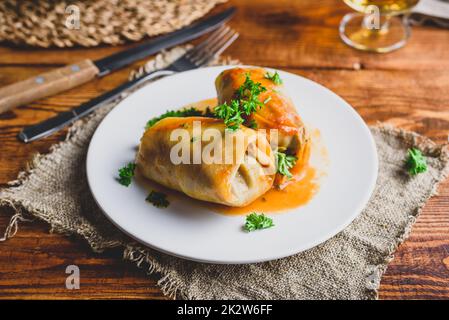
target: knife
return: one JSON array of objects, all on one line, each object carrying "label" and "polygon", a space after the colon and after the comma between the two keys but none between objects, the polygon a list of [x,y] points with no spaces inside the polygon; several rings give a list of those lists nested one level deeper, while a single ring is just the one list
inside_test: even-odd
[{"label": "knife", "polygon": [[220,55],[223,51],[237,39],[238,33],[229,28],[223,26],[197,46],[180,57],[165,68],[146,73],[130,81],[128,81],[109,91],[68,111],[60,113],[52,118],[46,120],[42,122],[24,128],[18,135],[19,140],[27,143],[47,136],[59,130],[119,97],[126,91],[136,88],[140,84],[179,72],[187,71],[205,66],[208,62]]},{"label": "knife", "polygon": [[50,71],[28,79],[0,88],[0,113],[4,112],[14,107],[32,102],[39,99],[65,91],[85,83],[97,77],[102,77],[116,70],[160,51],[194,39],[217,28],[226,22],[232,17],[236,10],[233,6],[231,8],[211,17],[195,23],[187,27],[169,34],[159,37],[129,49],[125,50],[95,61],[87,59],[74,64]]},{"label": "knife", "polygon": [[153,79],[159,76],[169,75],[173,73],[168,71],[166,75],[163,71],[160,72],[147,74],[133,80],[128,81],[109,91],[84,103],[81,105],[69,111],[63,112],[49,119],[32,126],[27,127],[21,131],[18,135],[19,140],[26,143],[45,137],[61,129],[95,110],[119,97],[123,92],[145,82]]}]

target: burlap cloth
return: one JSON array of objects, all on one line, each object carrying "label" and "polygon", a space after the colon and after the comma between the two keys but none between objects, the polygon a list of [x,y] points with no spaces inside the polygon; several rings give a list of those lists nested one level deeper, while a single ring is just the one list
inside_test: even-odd
[{"label": "burlap cloth", "polygon": [[[203,16],[219,3],[225,2],[228,0],[38,0],[0,0],[0,41],[5,41],[20,45],[26,44],[31,46],[46,47],[54,46],[61,47],[71,47],[77,45],[88,47],[104,44],[116,45],[128,41],[137,41],[147,36],[154,36],[170,32],[183,27]],[[74,23],[76,19],[80,24]]]},{"label": "burlap cloth", "polygon": [[[106,219],[93,200],[86,181],[85,160],[89,142],[98,124],[114,105],[110,105],[97,112],[86,121],[79,121],[72,127],[65,141],[52,147],[49,154],[36,156],[29,169],[21,173],[16,181],[11,182],[11,187],[0,192],[0,204],[15,208],[16,212],[6,232],[6,237],[14,235],[17,230],[17,222],[29,216],[34,216],[49,223],[54,231],[77,235],[86,240],[95,252],[118,246],[122,247],[124,259],[133,261],[137,266],[147,269],[149,273],[156,272],[160,275],[159,284],[165,294],[174,297],[192,299],[354,299],[376,299],[381,277],[396,248],[407,236],[421,209],[429,198],[436,193],[438,183],[449,173],[449,153],[447,147],[440,146],[416,134],[384,126],[371,128],[377,147],[380,163],[377,185],[368,205],[352,224],[333,238],[310,250],[284,259],[263,263],[244,265],[216,265],[193,262],[173,257],[139,245],[124,235]],[[407,148],[418,146],[428,158],[428,171],[413,178],[409,177],[403,167]],[[159,56],[146,66],[150,70],[173,59],[183,51],[179,48]]]}]

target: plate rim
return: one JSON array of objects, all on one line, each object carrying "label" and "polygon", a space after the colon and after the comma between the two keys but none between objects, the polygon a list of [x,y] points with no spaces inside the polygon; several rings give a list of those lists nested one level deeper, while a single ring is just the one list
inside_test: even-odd
[{"label": "plate rim", "polygon": [[356,210],[342,222],[333,228],[333,232],[329,232],[319,237],[316,237],[314,241],[310,241],[299,250],[297,248],[286,250],[281,253],[257,259],[252,258],[248,259],[223,260],[199,258],[174,252],[148,242],[132,232],[125,229],[107,213],[100,204],[97,197],[93,191],[89,167],[90,159],[92,156],[92,146],[103,123],[108,117],[119,109],[118,107],[136,93],[152,85],[152,82],[144,86],[129,94],[124,98],[101,120],[90,139],[85,162],[85,166],[88,185],[92,196],[101,211],[112,224],[125,234],[139,243],[158,251],[176,257],[196,262],[212,264],[247,264],[265,262],[288,257],[311,249],[321,244],[330,239],[342,231],[352,223],[361,213],[368,203],[374,191],[378,177],[379,163],[377,149],[373,135],[367,124],[356,110],[345,100],[337,94],[323,85],[300,75],[279,69],[250,65],[244,65],[238,64],[234,65],[211,66],[187,71],[175,74],[174,76],[181,74],[193,73],[207,69],[215,69],[220,70],[229,69],[234,67],[253,68],[263,68],[269,71],[277,71],[281,73],[286,73],[295,77],[301,78],[301,80],[310,83],[331,94],[357,119],[370,140],[370,147],[374,160],[373,174],[370,181],[363,198],[360,200]]}]

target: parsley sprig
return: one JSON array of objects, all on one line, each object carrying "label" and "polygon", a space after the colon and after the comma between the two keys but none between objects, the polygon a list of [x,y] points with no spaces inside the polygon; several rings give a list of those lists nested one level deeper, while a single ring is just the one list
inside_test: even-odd
[{"label": "parsley sprig", "polygon": [[279,75],[277,71],[274,74],[269,72],[268,71],[265,75],[265,78],[271,80],[274,84],[279,85],[281,85],[283,82]]},{"label": "parsley sprig", "polygon": [[235,95],[236,98],[229,103],[225,103],[218,106],[214,109],[214,116],[223,120],[228,130],[235,131],[245,122],[245,116],[248,116],[259,109],[265,104],[259,100],[259,95],[267,90],[261,83],[256,83],[251,79],[249,74],[245,74],[245,82],[236,90]]},{"label": "parsley sprig", "polygon": [[257,83],[253,81],[248,73],[245,76],[245,81],[242,86],[240,86],[236,93],[236,96],[239,101],[240,107],[246,115],[250,115],[254,112],[259,108],[261,108],[264,104],[259,99],[259,95],[267,90],[261,83]]},{"label": "parsley sprig", "polygon": [[421,151],[415,148],[410,148],[412,149],[408,149],[408,157],[406,161],[406,166],[410,175],[414,176],[420,173],[427,171],[427,165],[425,157],[422,155]]},{"label": "parsley sprig", "polygon": [[244,119],[242,116],[242,112],[240,109],[238,100],[232,100],[229,104],[226,102],[218,106],[214,109],[215,116],[223,120],[227,129],[233,131],[237,130],[244,121]]},{"label": "parsley sprig", "polygon": [[136,169],[136,164],[134,163],[128,163],[127,165],[119,169],[119,177],[118,179],[119,183],[123,185],[128,187],[131,183],[132,179],[134,175],[135,167]]},{"label": "parsley sprig", "polygon": [[167,197],[167,195],[163,193],[152,190],[148,196],[147,195],[146,201],[147,201],[153,204],[153,206],[157,207],[158,208],[164,208],[168,207],[169,203],[169,202],[166,197]]},{"label": "parsley sprig", "polygon": [[253,119],[249,122],[248,126],[249,128],[256,129],[258,128],[257,122]]},{"label": "parsley sprig", "polygon": [[159,116],[153,118],[148,121],[145,127],[145,129],[147,129],[151,127],[161,120],[170,117],[186,117],[199,116],[203,115],[203,112],[194,108],[186,108],[188,109],[176,110],[170,110]]},{"label": "parsley sprig", "polygon": [[254,212],[247,216],[246,215],[246,220],[245,224],[244,229],[249,232],[262,229],[266,229],[274,226],[273,220],[263,214],[260,214],[260,215],[255,212]]},{"label": "parsley sprig", "polygon": [[275,154],[277,170],[277,172],[291,179],[292,175],[289,170],[295,166],[297,159],[295,156],[288,155],[285,153],[278,150]]}]

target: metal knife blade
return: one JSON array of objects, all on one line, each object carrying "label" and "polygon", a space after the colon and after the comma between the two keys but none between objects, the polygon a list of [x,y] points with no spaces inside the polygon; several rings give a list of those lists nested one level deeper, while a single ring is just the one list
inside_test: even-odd
[{"label": "metal knife blade", "polygon": [[192,40],[218,28],[230,19],[234,14],[236,10],[234,6],[218,14],[206,19],[195,23],[187,27],[163,36],[158,37],[140,45],[117,53],[93,62],[100,71],[97,76],[101,77],[108,74],[113,71],[165,49]]}]

